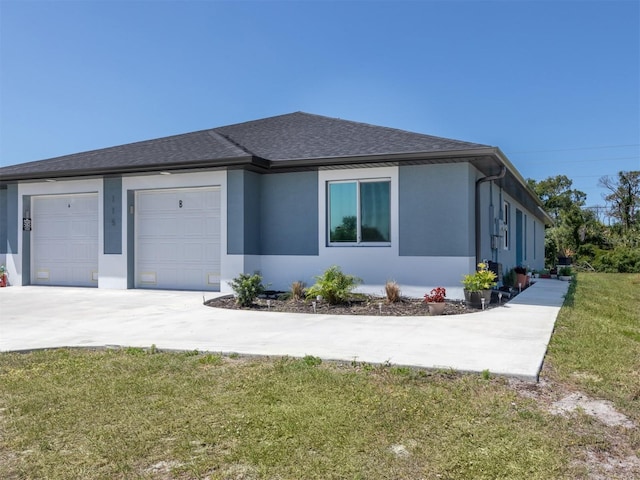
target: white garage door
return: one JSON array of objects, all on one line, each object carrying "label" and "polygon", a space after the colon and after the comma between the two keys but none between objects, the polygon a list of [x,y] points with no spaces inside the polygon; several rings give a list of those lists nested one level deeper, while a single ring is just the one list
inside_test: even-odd
[{"label": "white garage door", "polygon": [[197,290],[220,290],[221,231],[220,218],[220,187],[140,191],[136,192],[136,223],[135,227],[136,247],[135,257],[136,269],[136,288],[147,288]]},{"label": "white garage door", "polygon": [[31,203],[32,229],[31,234],[31,283],[37,285],[82,286],[98,287],[98,194],[76,194],[72,195],[32,196]]}]

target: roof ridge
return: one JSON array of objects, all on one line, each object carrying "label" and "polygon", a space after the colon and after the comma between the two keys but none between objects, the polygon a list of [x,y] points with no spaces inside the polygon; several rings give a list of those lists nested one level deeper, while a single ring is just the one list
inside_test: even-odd
[{"label": "roof ridge", "polygon": [[228,136],[216,131],[216,129],[210,129],[205,132],[212,136],[216,136],[238,148],[246,153],[251,156],[261,158],[250,150],[241,144],[228,137]]},{"label": "roof ridge", "polygon": [[[300,115],[322,119],[331,120],[364,126],[369,128],[382,129],[392,132],[400,132],[405,134],[418,135],[432,139],[458,143],[468,145],[472,145],[478,147],[493,147],[490,145],[473,142],[470,142],[453,138],[439,136],[398,128],[372,124],[365,122],[357,121],[313,113],[299,110],[292,112],[238,123],[216,127],[213,130],[235,127],[242,125],[246,125],[258,123],[283,117],[291,117],[296,115]],[[244,148],[239,145],[240,148]]]}]

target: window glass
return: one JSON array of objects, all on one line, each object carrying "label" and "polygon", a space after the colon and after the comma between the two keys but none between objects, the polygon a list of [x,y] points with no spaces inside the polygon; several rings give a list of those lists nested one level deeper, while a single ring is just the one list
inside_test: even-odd
[{"label": "window glass", "polygon": [[330,242],[357,242],[357,183],[354,182],[350,183],[329,183],[330,238]]},{"label": "window glass", "polygon": [[361,243],[390,242],[390,181],[379,181],[332,182],[328,184],[329,239],[329,243]]},{"label": "window glass", "polygon": [[361,218],[361,242],[390,242],[390,183],[386,181],[384,182],[364,182],[360,184]]}]

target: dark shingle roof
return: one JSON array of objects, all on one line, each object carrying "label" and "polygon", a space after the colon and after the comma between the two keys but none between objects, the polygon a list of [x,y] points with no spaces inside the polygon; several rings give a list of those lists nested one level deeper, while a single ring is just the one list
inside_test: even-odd
[{"label": "dark shingle roof", "polygon": [[213,131],[209,130],[122,145],[113,147],[68,155],[0,168],[0,177],[19,174],[24,175],[46,173],[51,176],[58,174],[76,172],[80,174],[91,172],[95,170],[138,170],[143,171],[152,167],[174,166],[178,164],[192,164],[217,159],[229,159],[250,158],[249,154]]},{"label": "dark shingle roof", "polygon": [[64,176],[155,171],[166,169],[211,168],[235,165],[251,165],[268,169],[270,163],[275,164],[292,160],[306,161],[339,158],[370,156],[443,153],[488,148],[484,145],[442,138],[395,129],[300,112],[288,114],[196,132],[150,140],[0,168],[0,181],[20,180]]},{"label": "dark shingle roof", "polygon": [[299,112],[217,128],[215,130],[258,156],[273,161],[379,155],[424,152],[438,152],[488,148],[484,145],[421,134],[390,128]]}]

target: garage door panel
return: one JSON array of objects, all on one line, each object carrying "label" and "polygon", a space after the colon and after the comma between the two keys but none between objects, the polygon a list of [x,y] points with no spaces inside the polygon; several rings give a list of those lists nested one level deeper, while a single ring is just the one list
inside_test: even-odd
[{"label": "garage door panel", "polygon": [[176,229],[175,223],[168,218],[162,217],[148,216],[150,217],[143,217],[140,221],[138,228],[140,232],[140,238],[148,237],[153,238],[166,235]]},{"label": "garage door panel", "polygon": [[176,203],[177,201],[173,192],[149,191],[151,192],[138,192],[137,206],[137,210],[142,213],[149,212],[161,212],[172,211],[177,207]]},{"label": "garage door panel", "polygon": [[180,233],[185,236],[192,237],[203,237],[205,232],[204,231],[202,218],[185,218],[181,223]]},{"label": "garage door panel", "polygon": [[51,239],[60,238],[66,239],[69,235],[69,220],[64,220],[46,219],[37,218],[33,229],[34,235],[38,235],[45,236]]},{"label": "garage door panel", "polygon": [[[151,288],[212,290],[219,289],[220,259],[220,196],[219,187],[136,192],[136,287]],[[153,278],[154,282],[146,281]]]},{"label": "garage door panel", "polygon": [[198,262],[204,259],[203,252],[204,249],[202,244],[194,243],[186,243],[182,248],[182,259],[186,262]]},{"label": "garage door panel", "polygon": [[97,286],[98,258],[98,194],[75,194],[73,195],[35,196],[31,199],[33,227],[31,234],[31,244],[32,284],[72,286]]}]

